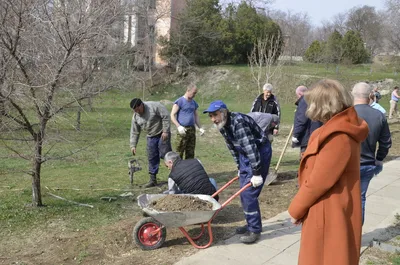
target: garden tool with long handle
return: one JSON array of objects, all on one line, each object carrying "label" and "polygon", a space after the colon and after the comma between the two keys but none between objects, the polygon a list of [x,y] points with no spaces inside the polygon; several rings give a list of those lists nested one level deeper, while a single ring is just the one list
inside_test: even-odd
[{"label": "garden tool with long handle", "polygon": [[294,126],[292,126],[289,134],[286,140],[286,142],[280,156],[276,165],[273,172],[272,172],[268,174],[264,183],[264,186],[268,186],[269,185],[277,178],[278,174],[278,172],[277,174],[280,164],[280,163],[286,150],[293,133]]}]

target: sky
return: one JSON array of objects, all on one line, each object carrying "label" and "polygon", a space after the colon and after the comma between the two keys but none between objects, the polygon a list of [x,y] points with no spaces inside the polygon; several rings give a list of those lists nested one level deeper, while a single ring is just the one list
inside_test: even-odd
[{"label": "sky", "polygon": [[384,0],[337,0],[333,1],[321,0],[274,0],[274,3],[270,5],[272,9],[278,9],[282,11],[286,11],[290,10],[294,13],[307,12],[314,26],[321,26],[321,22],[325,20],[331,20],[334,15],[347,11],[352,8],[356,6],[364,6],[362,5],[374,6],[378,10],[384,9]]}]

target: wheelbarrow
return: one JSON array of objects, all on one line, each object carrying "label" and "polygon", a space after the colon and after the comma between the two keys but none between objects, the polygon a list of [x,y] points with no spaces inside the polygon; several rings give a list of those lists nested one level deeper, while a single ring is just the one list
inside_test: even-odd
[{"label": "wheelbarrow", "polygon": [[[166,227],[178,227],[194,248],[203,249],[207,248],[213,243],[213,237],[211,223],[218,213],[228,204],[241,193],[253,184],[249,183],[243,187],[223,203],[221,204],[214,199],[214,197],[224,190],[240,177],[235,177],[223,186],[211,196],[207,195],[193,194],[178,194],[181,196],[193,196],[205,201],[212,203],[212,209],[207,211],[183,211],[165,212],[155,210],[150,207],[151,202],[168,195],[166,194],[143,194],[137,197],[138,204],[149,217],[141,219],[135,226],[133,230],[133,238],[138,247],[144,250],[152,250],[161,247],[166,238]],[[200,234],[194,237],[191,237],[183,226],[196,225],[197,223],[201,228]],[[206,224],[209,237],[209,242],[204,245],[198,245],[195,241],[201,238],[205,233],[205,224]]]}]

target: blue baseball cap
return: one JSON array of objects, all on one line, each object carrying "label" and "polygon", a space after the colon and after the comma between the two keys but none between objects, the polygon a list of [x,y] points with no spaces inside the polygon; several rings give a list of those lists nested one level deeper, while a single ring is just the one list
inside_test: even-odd
[{"label": "blue baseball cap", "polygon": [[208,113],[217,111],[221,109],[222,108],[228,109],[227,108],[227,107],[225,103],[223,101],[219,100],[214,100],[216,101],[211,102],[208,108],[209,109],[204,110],[203,113]]}]

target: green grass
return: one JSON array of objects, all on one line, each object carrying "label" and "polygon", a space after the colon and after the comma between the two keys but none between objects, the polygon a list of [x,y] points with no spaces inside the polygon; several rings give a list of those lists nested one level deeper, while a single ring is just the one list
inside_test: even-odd
[{"label": "green grass", "polygon": [[[61,141],[50,150],[53,155],[62,156],[73,151],[82,150],[75,154],[59,160],[51,160],[43,164],[41,180],[43,200],[46,207],[34,208],[28,206],[31,201],[31,177],[24,172],[30,171],[30,162],[22,159],[8,150],[3,143],[0,143],[0,226],[6,229],[0,229],[0,236],[5,236],[11,233],[26,233],[33,227],[41,228],[62,221],[68,230],[85,229],[109,224],[141,213],[132,211],[133,202],[129,199],[120,199],[116,202],[102,201],[100,197],[116,197],[126,191],[132,191],[136,197],[142,192],[137,186],[148,181],[147,162],[145,154],[145,135],[141,135],[137,157],[143,161],[143,170],[136,173],[133,188],[129,183],[127,162],[131,157],[129,146],[129,136],[132,113],[129,108],[130,98],[142,96],[142,91],[124,92],[113,90],[94,100],[94,110],[83,113],[81,131],[75,131],[72,125],[76,115],[73,109],[67,111],[48,127],[48,132],[50,137],[59,137],[58,132],[62,132],[63,139],[68,141]],[[210,131],[212,125],[207,116],[201,113],[213,99],[223,99],[230,110],[247,113],[257,92],[254,88],[249,71],[247,66],[220,66],[198,69],[199,75],[203,74],[211,68],[229,70],[229,77],[213,85],[213,81],[201,77],[198,85],[200,90],[196,98],[200,106],[200,120],[207,130],[206,135],[197,138],[196,156],[201,160],[207,171],[221,183],[236,174],[236,167],[222,137],[218,134]],[[346,81],[377,80],[387,77],[396,78],[389,72],[370,72],[371,65],[363,65],[354,67],[340,66],[338,76],[335,66],[318,65],[305,63],[297,63],[291,66],[284,66],[283,70],[286,74],[299,75],[310,75],[317,79],[328,77]],[[280,135],[273,146],[274,152],[271,166],[275,165],[293,120],[294,94],[293,98],[282,104],[282,123]],[[160,86],[160,92],[153,95],[146,93],[146,100],[157,100],[166,99],[172,101],[184,93],[184,87],[178,84]],[[285,154],[280,171],[297,170],[298,151]],[[6,142],[25,154],[30,156],[30,147],[23,143]],[[80,207],[74,204],[50,196],[48,192],[79,203],[92,204],[94,208]],[[167,180],[168,171],[162,165],[158,176],[160,180]],[[381,102],[384,107],[388,108],[388,99]],[[86,253],[82,252],[79,259],[84,260]],[[281,89],[294,90],[293,85]],[[49,146],[45,146],[45,152],[49,151]]]}]

